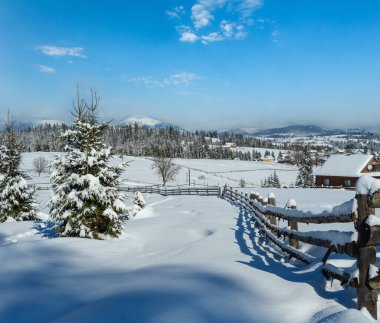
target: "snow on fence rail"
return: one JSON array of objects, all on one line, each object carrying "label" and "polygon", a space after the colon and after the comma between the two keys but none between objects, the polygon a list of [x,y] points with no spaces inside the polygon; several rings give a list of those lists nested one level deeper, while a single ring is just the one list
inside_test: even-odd
[{"label": "snow on fence rail", "polygon": [[142,186],[138,187],[120,187],[120,191],[133,192],[139,191],[142,193],[155,193],[160,194],[164,196],[173,195],[189,195],[212,196],[219,196],[221,193],[221,188],[217,186],[195,187],[185,187],[165,188],[154,186]]},{"label": "snow on fence rail", "polygon": [[[219,196],[221,193],[221,188],[218,186],[187,187],[180,186],[172,187],[166,187],[168,188],[157,186],[123,186],[118,189],[121,191],[130,192],[134,192],[138,191],[142,193],[155,193],[160,194],[165,196],[170,195],[190,195],[213,196]],[[39,184],[35,185],[36,190],[50,190],[52,185],[43,183],[43,185]]]},{"label": "snow on fence rail", "polygon": [[[375,212],[374,208],[380,208],[380,181],[364,174],[357,182],[355,198],[336,207],[331,211],[324,211],[320,213],[314,213],[297,210],[295,200],[289,200],[286,208],[275,207],[275,196],[271,193],[266,200],[257,193],[239,193],[228,187],[224,187],[222,196],[226,199],[239,205],[249,211],[252,215],[252,220],[268,238],[282,250],[291,256],[308,264],[314,262],[316,258],[298,249],[298,241],[328,249],[322,261],[324,265],[321,270],[327,279],[338,279],[345,285],[357,288],[358,300],[358,309],[366,307],[373,317],[377,320],[377,291],[380,287],[380,266],[376,265],[376,246],[380,244],[380,218],[374,216]],[[297,223],[344,223],[346,222],[354,222],[357,232],[343,232],[334,230],[328,231],[319,231],[299,232]],[[342,269],[326,263],[329,255],[333,252],[346,254],[357,259],[358,270],[351,275]],[[287,220],[289,228],[278,227],[278,219]],[[286,236],[289,242],[284,241]]]}]

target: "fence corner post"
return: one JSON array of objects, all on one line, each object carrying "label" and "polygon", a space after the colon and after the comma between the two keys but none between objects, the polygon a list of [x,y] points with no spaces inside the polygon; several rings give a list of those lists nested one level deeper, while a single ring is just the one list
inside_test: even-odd
[{"label": "fence corner post", "polygon": [[378,295],[377,291],[370,288],[367,283],[368,282],[370,265],[376,263],[376,248],[371,246],[366,246],[365,242],[368,235],[368,226],[366,221],[370,213],[370,210],[368,204],[368,196],[366,195],[357,194],[356,197],[358,208],[358,215],[356,223],[356,227],[358,231],[358,239],[357,266],[359,270],[359,285],[357,290],[358,302],[358,309],[365,307],[375,320],[377,317],[377,301]]},{"label": "fence corner post", "polygon": [[[288,226],[289,226],[291,230],[298,231],[298,223],[294,220],[288,220]],[[289,238],[289,242],[290,246],[291,246],[298,249],[299,247],[299,243],[297,239],[293,238]],[[291,209],[295,209],[297,208],[296,203],[294,199],[290,199],[287,203],[287,207]]]},{"label": "fence corner post", "polygon": [[[276,202],[275,195],[273,193],[269,193],[268,198],[268,204],[272,206],[276,206]],[[270,214],[269,219],[271,224],[276,225],[277,225],[277,220],[275,216],[271,215]]]}]

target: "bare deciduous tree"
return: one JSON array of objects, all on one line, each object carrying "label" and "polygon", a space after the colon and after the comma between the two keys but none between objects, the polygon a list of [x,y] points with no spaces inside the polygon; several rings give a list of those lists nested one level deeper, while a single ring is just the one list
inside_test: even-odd
[{"label": "bare deciduous tree", "polygon": [[41,173],[46,171],[47,168],[49,163],[48,164],[48,160],[44,157],[41,156],[34,159],[33,162],[34,168],[37,173],[38,173],[39,177]]},{"label": "bare deciduous tree", "polygon": [[163,186],[166,186],[167,182],[174,179],[180,168],[179,166],[173,163],[173,158],[169,157],[161,156],[157,156],[153,157],[153,163],[152,168],[156,170],[157,174],[161,176],[163,182]]}]

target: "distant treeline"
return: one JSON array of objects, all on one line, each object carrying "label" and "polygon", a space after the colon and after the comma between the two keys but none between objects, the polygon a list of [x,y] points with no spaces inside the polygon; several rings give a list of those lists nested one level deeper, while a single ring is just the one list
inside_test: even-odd
[{"label": "distant treeline", "polygon": [[[113,147],[115,153],[134,156],[152,156],[157,146],[167,147],[168,153],[174,157],[180,158],[199,159],[227,159],[254,160],[260,157],[258,151],[241,151],[223,147],[227,143],[234,143],[239,147],[253,147],[257,148],[289,150],[297,152],[302,150],[303,142],[291,143],[284,141],[275,141],[270,139],[254,137],[226,132],[208,131],[199,131],[191,132],[170,128],[156,129],[140,127],[136,124],[121,126],[108,126],[105,132],[105,140],[107,144]],[[60,135],[63,131],[67,130],[71,127],[64,124],[60,125],[52,125],[46,124],[17,131],[25,151],[33,152],[38,151],[63,151],[65,143],[61,140]],[[309,145],[310,148],[320,152],[333,151],[333,147],[345,149],[361,149],[379,151],[380,147],[379,143],[370,139],[357,140],[347,138],[347,140],[330,142],[324,146]],[[208,138],[214,138],[213,142]]]}]

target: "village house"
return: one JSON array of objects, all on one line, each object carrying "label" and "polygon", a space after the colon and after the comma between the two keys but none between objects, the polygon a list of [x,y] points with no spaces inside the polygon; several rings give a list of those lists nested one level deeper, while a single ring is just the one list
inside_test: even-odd
[{"label": "village house", "polygon": [[272,156],[270,155],[266,155],[258,160],[262,161],[260,162],[274,162],[275,160],[276,159]]},{"label": "village house", "polygon": [[316,178],[316,186],[321,187],[326,186],[341,187],[355,187],[357,181],[359,177],[365,174],[371,175],[373,177],[380,178],[380,162],[372,155],[364,155],[355,154],[351,155],[331,155],[321,168],[317,169],[313,174]]},{"label": "village house", "polygon": [[227,148],[232,149],[236,148],[236,143],[226,142],[225,145],[221,146],[224,148]]}]

